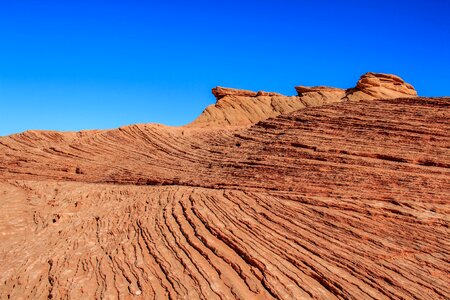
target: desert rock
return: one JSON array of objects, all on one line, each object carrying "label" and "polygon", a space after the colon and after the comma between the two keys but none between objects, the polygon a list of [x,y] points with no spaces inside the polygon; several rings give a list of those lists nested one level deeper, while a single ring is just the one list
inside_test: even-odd
[{"label": "desert rock", "polygon": [[337,88],[321,86],[311,87],[299,86],[295,87],[298,94],[297,96],[285,96],[277,93],[269,92],[255,92],[230,88],[216,87],[212,91],[217,100],[216,104],[208,106],[199,117],[187,126],[194,127],[246,126],[259,122],[268,118],[295,111],[302,108],[350,100],[390,99],[395,98],[416,96],[417,94],[412,85],[404,82],[400,77],[393,75],[373,73],[365,73],[360,79],[355,88],[345,90]]},{"label": "desert rock", "polygon": [[[450,246],[449,233],[450,219],[450,98],[412,98],[348,101],[300,109],[261,121],[251,127],[170,127],[159,125],[132,125],[113,130],[63,133],[47,131],[31,131],[0,138],[0,298],[9,299],[265,299],[449,299],[450,293],[448,283]],[[218,101],[232,102],[234,96],[265,103],[260,97],[271,99],[278,96],[246,96],[226,95]],[[325,92],[321,89],[314,91],[300,90],[302,94]]]},{"label": "desert rock", "polygon": [[388,74],[372,73],[370,72],[362,75],[355,88],[347,90],[346,99],[353,100],[376,99],[387,99],[404,97],[417,96],[417,93],[412,85],[404,82],[400,77],[394,75]]}]

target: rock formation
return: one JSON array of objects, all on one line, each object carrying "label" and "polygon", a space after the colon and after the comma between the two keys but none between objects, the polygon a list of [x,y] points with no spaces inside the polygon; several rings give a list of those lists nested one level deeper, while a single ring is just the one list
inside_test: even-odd
[{"label": "rock formation", "polygon": [[[306,108],[287,113],[280,107],[262,112],[283,114],[247,127],[133,125],[113,130],[64,133],[45,131],[31,131],[0,138],[0,299],[369,299],[449,299],[450,251],[450,98],[411,98],[350,101]],[[233,101],[248,99],[236,112],[252,101],[263,105],[281,96],[222,89],[217,89],[218,107],[227,108]],[[357,93],[321,87],[310,88],[298,87],[299,96],[291,99],[339,99]],[[224,110],[212,110],[223,118]],[[286,100],[278,100],[280,105],[288,105]]]},{"label": "rock formation", "polygon": [[319,86],[317,87],[313,87],[297,86],[295,88],[298,94],[299,100],[303,103],[305,107],[316,106],[322,105],[328,103],[341,102],[345,95],[345,90],[337,88]]},{"label": "rock formation", "polygon": [[400,77],[389,74],[379,74],[370,72],[362,75],[355,88],[347,90],[346,99],[351,100],[378,99],[390,99],[395,98],[417,96],[417,93],[412,85],[404,82]]},{"label": "rock formation", "polygon": [[227,88],[217,87],[213,89],[213,93],[216,97],[217,101],[215,105],[208,106],[203,112],[195,121],[188,125],[190,127],[210,127],[233,126],[250,125],[262,120],[305,107],[304,103],[297,97],[284,96],[276,93],[262,92],[256,92]]},{"label": "rock formation", "polygon": [[302,108],[350,100],[387,99],[416,96],[417,94],[412,85],[406,83],[399,77],[394,75],[371,73],[365,73],[360,79],[355,87],[347,90],[336,88],[320,86],[316,87],[309,87],[301,86],[295,87],[298,94],[297,96],[284,96],[280,94],[260,91],[256,92],[219,87],[214,88],[212,92],[216,98],[217,103],[207,107],[203,113],[188,126],[195,127],[242,126],[250,125],[262,120],[282,114],[292,112]]}]

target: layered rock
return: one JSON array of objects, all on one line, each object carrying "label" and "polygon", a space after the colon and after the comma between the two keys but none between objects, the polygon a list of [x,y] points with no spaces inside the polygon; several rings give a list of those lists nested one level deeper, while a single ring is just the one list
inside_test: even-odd
[{"label": "layered rock", "polygon": [[41,132],[36,131],[0,138],[0,299],[7,299],[361,299],[450,299],[448,282],[450,245],[448,241],[450,204],[450,98],[409,98],[389,100],[352,101],[304,109],[260,122],[249,128],[231,130],[182,127],[174,128],[158,125],[135,125],[113,130],[76,133]]},{"label": "layered rock", "polygon": [[213,89],[213,93],[216,97],[217,101],[215,105],[208,106],[195,121],[188,125],[190,127],[210,127],[233,126],[237,126],[253,124],[264,119],[286,113],[305,107],[298,97],[289,97],[274,93],[262,92],[256,92],[217,87]]},{"label": "layered rock", "polygon": [[311,106],[316,106],[339,101],[345,93],[343,90],[330,88],[319,91],[312,91],[303,93],[302,97],[296,96],[285,96],[278,93],[261,91],[257,92],[227,88],[217,87],[212,89],[217,101],[215,105],[208,106],[196,120],[187,126],[190,127],[209,127],[232,126],[245,126],[253,124],[271,117],[275,117],[281,114],[288,113],[303,108]]},{"label": "layered rock", "polygon": [[295,87],[295,88],[301,101],[307,106],[315,106],[342,101],[342,100],[345,95],[345,90],[337,88],[328,87],[322,86],[311,87],[299,86]]},{"label": "layered rock", "polygon": [[248,91],[249,90],[234,89],[222,87],[219,86],[212,89],[212,94],[216,97],[217,101],[227,96],[235,96],[250,97],[254,97],[258,94],[256,92]]},{"label": "layered rock", "polygon": [[405,97],[417,96],[417,92],[411,84],[404,82],[404,80],[397,76],[389,74],[379,74],[370,72],[362,75],[355,88],[347,90],[345,98],[349,100],[381,99],[387,99]]},{"label": "layered rock", "polygon": [[352,101],[379,99],[387,99],[416,96],[417,94],[412,85],[406,83],[398,76],[386,74],[366,73],[360,79],[355,88],[345,90],[337,88],[320,86],[312,87],[299,86],[295,87],[298,94],[297,96],[284,96],[278,93],[266,92],[257,92],[220,87],[216,87],[212,91],[217,100],[216,104],[207,107],[198,118],[187,126],[192,127],[246,126],[273,117],[307,107],[351,100]]}]

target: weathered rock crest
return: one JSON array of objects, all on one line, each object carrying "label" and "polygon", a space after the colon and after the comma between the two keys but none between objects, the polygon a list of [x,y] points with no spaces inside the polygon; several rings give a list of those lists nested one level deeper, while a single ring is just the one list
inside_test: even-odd
[{"label": "weathered rock crest", "polygon": [[[297,87],[298,96],[287,97],[280,94],[216,88],[217,103],[190,126],[174,127],[152,124],[126,126],[118,129],[75,132],[31,131],[0,138],[0,299],[449,299],[450,249],[450,98],[417,98],[413,89],[396,77],[369,73],[363,76],[354,89],[346,90],[323,87]],[[381,97],[410,96],[406,98],[377,99]],[[251,127],[230,125],[255,123]]]},{"label": "weathered rock crest", "polygon": [[238,126],[243,126],[253,124],[259,121],[282,114],[287,113],[306,107],[316,106],[331,103],[346,101],[355,101],[377,99],[388,99],[417,96],[417,93],[411,84],[406,83],[398,76],[387,74],[382,74],[369,72],[361,76],[355,87],[346,90],[337,88],[321,86],[311,87],[299,86],[295,87],[298,94],[297,96],[286,96],[276,93],[260,91],[256,92],[251,91],[220,87],[216,87],[212,91],[217,100],[217,103],[207,107],[203,113],[188,126],[197,127]]}]

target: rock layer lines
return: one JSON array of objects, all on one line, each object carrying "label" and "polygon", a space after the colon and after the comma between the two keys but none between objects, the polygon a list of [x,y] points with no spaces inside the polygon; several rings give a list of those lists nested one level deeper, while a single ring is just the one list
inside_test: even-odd
[{"label": "rock layer lines", "polygon": [[411,84],[406,83],[399,77],[395,75],[369,72],[361,76],[355,88],[351,88],[346,90],[342,89],[322,86],[311,87],[299,86],[295,87],[298,94],[297,96],[286,96],[276,93],[259,91],[255,92],[250,91],[219,87],[214,88],[212,91],[217,100],[216,104],[208,106],[199,117],[187,126],[195,127],[247,126],[268,118],[295,111],[302,108],[322,105],[332,103],[346,101],[353,101],[377,99],[390,99],[402,97],[410,97],[417,96],[417,93]]},{"label": "rock layer lines", "polygon": [[415,98],[353,101],[303,109],[260,122],[249,128],[226,129],[185,127],[173,128],[157,125],[135,125],[114,130],[75,133],[31,132],[0,138],[0,196],[2,203],[0,222],[0,298],[5,299],[135,299],[253,299],[370,299],[449,299],[448,282],[450,271],[450,98]]}]

